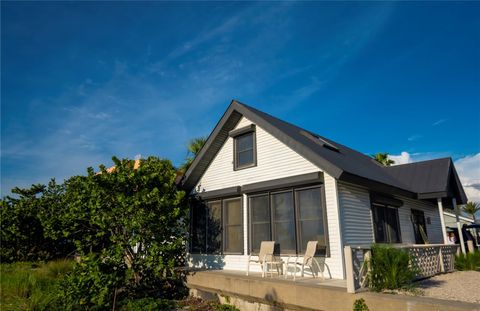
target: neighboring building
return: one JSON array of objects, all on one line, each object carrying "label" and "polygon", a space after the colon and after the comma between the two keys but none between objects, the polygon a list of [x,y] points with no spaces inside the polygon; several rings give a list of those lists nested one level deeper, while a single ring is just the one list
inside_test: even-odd
[{"label": "neighboring building", "polygon": [[[456,215],[452,212],[448,212],[444,211],[445,226],[448,227],[452,228],[456,228],[457,227],[456,220]],[[469,225],[474,224],[474,220],[471,218],[463,216],[459,216],[459,219],[460,225],[465,225],[463,224]]]},{"label": "neighboring building", "polygon": [[192,206],[191,265],[225,269],[246,270],[248,254],[258,252],[261,240],[276,240],[281,256],[302,254],[308,240],[317,240],[320,246],[318,251],[325,256],[332,278],[345,279],[343,247],[347,245],[369,245],[375,242],[408,244],[423,243],[426,236],[429,243],[444,243],[446,238],[443,208],[466,203],[467,199],[451,159],[447,158],[389,167],[384,167],[368,156],[306,130],[283,121],[233,100],[183,178],[182,185],[191,194],[202,198],[205,203]]}]

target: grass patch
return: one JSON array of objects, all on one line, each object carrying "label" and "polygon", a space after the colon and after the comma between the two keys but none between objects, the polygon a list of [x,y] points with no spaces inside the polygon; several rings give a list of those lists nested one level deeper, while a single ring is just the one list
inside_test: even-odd
[{"label": "grass patch", "polygon": [[475,251],[474,253],[469,252],[465,255],[463,253],[455,257],[455,268],[458,270],[462,271],[466,271],[470,270],[479,271],[480,269],[480,253],[479,251]]},{"label": "grass patch", "polygon": [[9,264],[0,264],[0,310],[5,311],[12,310],[48,310],[57,309],[55,305],[57,298],[57,287],[63,278],[65,274],[72,270],[73,261],[61,260],[45,263],[37,263],[21,262]]}]

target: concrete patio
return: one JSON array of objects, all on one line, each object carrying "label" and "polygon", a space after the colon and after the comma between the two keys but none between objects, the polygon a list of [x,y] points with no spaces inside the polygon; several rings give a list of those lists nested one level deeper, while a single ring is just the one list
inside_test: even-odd
[{"label": "concrete patio", "polygon": [[361,298],[365,299],[370,311],[381,310],[397,311],[412,310],[423,310],[427,311],[434,310],[480,310],[480,305],[470,303],[454,302],[431,298],[384,294],[368,292],[362,292],[355,294],[347,293],[345,280],[323,279],[309,277],[299,278],[294,282],[292,278],[285,280],[282,276],[268,277],[262,278],[260,273],[252,273],[247,277],[243,271],[223,270],[193,271],[187,278],[187,285],[190,289],[191,295],[210,300],[218,300],[224,303],[233,304],[242,310],[352,310],[354,301]]}]

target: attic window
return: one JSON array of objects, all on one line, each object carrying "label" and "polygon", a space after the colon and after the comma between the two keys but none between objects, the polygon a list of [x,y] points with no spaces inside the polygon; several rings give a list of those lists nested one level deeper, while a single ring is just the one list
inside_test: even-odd
[{"label": "attic window", "polygon": [[340,151],[337,147],[330,143],[325,140],[319,136],[310,132],[305,131],[301,131],[301,134],[318,144],[322,146],[327,149],[337,152],[341,152]]},{"label": "attic window", "polygon": [[233,139],[234,145],[234,170],[237,170],[251,167],[256,166],[256,144],[255,125],[252,125],[231,131],[229,134]]}]

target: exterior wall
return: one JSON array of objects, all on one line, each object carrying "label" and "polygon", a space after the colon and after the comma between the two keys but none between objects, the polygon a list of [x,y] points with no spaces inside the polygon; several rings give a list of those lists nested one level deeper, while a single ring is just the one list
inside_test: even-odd
[{"label": "exterior wall", "polygon": [[[323,171],[265,131],[257,125],[256,129],[257,159],[257,166],[241,170],[233,171],[233,138],[228,138],[223,147],[218,153],[194,189],[200,189],[200,191],[211,191],[236,186],[240,186],[252,183],[271,180],[309,173]],[[339,224],[338,200],[336,182],[334,178],[324,172],[326,206],[330,254],[325,260],[332,278],[344,279],[342,255],[343,256]],[[223,256],[190,254],[190,264],[197,267],[233,270],[246,270],[248,258],[248,236],[244,234],[244,255],[227,255]],[[244,232],[248,234],[247,203],[247,196],[243,193],[244,223]],[[240,128],[251,124],[252,122],[243,117],[235,128]],[[260,266],[254,264],[250,267],[252,272],[260,272]],[[327,271],[325,277],[330,276]],[[289,257],[283,257],[284,261]]]},{"label": "exterior wall", "polygon": [[[399,208],[399,218],[401,230],[402,242],[404,244],[415,244],[415,239],[413,227],[410,217],[411,213],[411,209],[416,209],[424,212],[426,223],[428,240],[430,244],[443,244],[443,240],[441,222],[438,206],[435,204],[419,200],[415,200],[406,198],[397,197],[404,202],[403,206]],[[430,218],[430,223],[429,225],[426,218]]]},{"label": "exterior wall", "polygon": [[[258,126],[256,127],[257,165],[258,166],[235,171],[233,169],[233,139],[229,137],[208,168],[195,188],[196,190],[199,185],[201,190],[209,191],[216,190],[233,186],[241,186],[247,184],[314,172],[322,170],[291,149]],[[243,117],[237,125],[235,129],[244,127],[253,123]]]},{"label": "exterior wall", "polygon": [[374,242],[374,237],[371,211],[370,196],[368,190],[348,184],[341,183],[339,186],[339,199],[341,208],[342,226],[342,233],[344,245],[369,245]]},{"label": "exterior wall", "polygon": [[[348,184],[342,183],[339,187],[339,192],[342,220],[342,233],[345,245],[367,245],[374,242],[373,224],[370,205],[370,198],[368,189],[358,187]],[[410,216],[411,214],[411,209],[416,209],[424,212],[426,222],[428,241],[432,244],[443,243],[441,223],[440,216],[437,205],[426,201],[416,200],[397,196],[396,198],[403,201],[404,204],[398,210],[402,244],[415,244],[415,239],[413,227]],[[428,224],[427,218],[430,218],[430,224]]]}]

